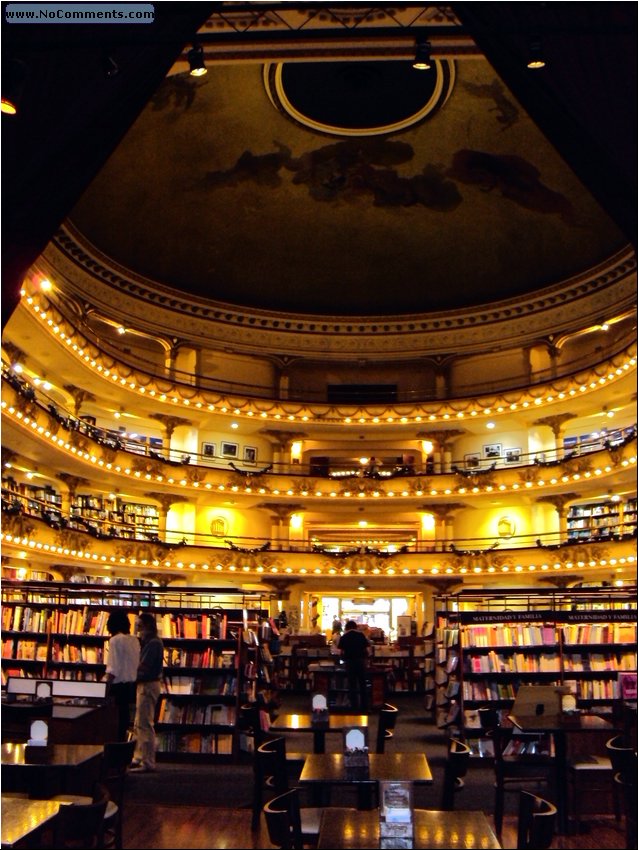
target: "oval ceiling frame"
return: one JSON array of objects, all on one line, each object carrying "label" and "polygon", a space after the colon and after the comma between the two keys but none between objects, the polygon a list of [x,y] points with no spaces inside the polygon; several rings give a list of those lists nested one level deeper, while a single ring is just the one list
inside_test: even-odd
[{"label": "oval ceiling frame", "polygon": [[327,135],[343,137],[365,137],[391,134],[403,131],[415,126],[434,115],[448,100],[454,88],[456,73],[454,61],[437,59],[432,61],[433,67],[431,72],[437,74],[432,93],[423,106],[414,113],[401,120],[368,128],[348,128],[328,124],[305,115],[295,107],[285,92],[283,78],[283,70],[286,63],[268,63],[263,66],[263,84],[270,101],[278,111],[299,126]]}]

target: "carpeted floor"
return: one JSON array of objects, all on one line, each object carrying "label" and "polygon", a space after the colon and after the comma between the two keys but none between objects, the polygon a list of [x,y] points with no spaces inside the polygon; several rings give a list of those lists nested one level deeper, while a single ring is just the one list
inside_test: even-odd
[{"label": "carpeted floor", "polygon": [[[128,799],[138,802],[151,801],[158,804],[189,805],[204,805],[212,807],[250,807],[253,777],[251,756],[242,753],[241,764],[194,764],[159,762],[156,772],[149,774],[130,774],[127,791]],[[447,753],[447,735],[433,724],[428,713],[424,710],[422,696],[400,694],[393,700],[400,713],[388,751],[401,752],[421,751],[426,754],[435,782],[430,786],[418,786],[415,792],[415,805],[424,808],[438,808],[442,789],[443,767]],[[478,809],[491,812],[493,805],[493,773],[491,765],[473,762],[465,781],[462,805],[464,809]],[[309,698],[305,695],[284,694],[280,712],[308,711]],[[286,733],[287,751],[310,751],[312,736],[304,733]],[[339,752],[342,743],[340,735],[326,735],[326,751]],[[377,716],[371,715],[369,736],[371,741],[375,741]],[[340,790],[340,805],[349,805],[345,801]],[[354,790],[343,789],[345,795],[352,793],[354,799]]]}]

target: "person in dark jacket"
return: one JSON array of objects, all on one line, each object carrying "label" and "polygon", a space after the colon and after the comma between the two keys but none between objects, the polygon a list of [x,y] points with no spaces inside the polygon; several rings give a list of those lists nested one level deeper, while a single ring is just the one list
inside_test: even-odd
[{"label": "person in dark jacket", "polygon": [[348,620],[345,626],[345,631],[339,640],[338,648],[344,660],[348,679],[349,696],[351,708],[365,713],[368,709],[367,684],[367,660],[370,653],[370,642],[364,634],[357,629],[357,623],[353,620]]},{"label": "person in dark jacket", "polygon": [[140,657],[137,675],[136,702],[136,712],[134,728],[136,747],[131,770],[138,772],[151,772],[155,770],[156,762],[156,740],[154,726],[155,708],[160,695],[163,670],[163,643],[158,634],[155,616],[148,612],[143,612],[138,619],[138,630],[140,638]]}]

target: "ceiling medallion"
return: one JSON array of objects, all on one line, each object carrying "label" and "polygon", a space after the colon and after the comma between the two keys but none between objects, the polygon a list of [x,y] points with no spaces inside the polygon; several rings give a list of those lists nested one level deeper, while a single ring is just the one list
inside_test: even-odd
[{"label": "ceiling medallion", "polygon": [[435,114],[450,96],[455,80],[455,65],[450,60],[434,60],[432,69],[426,73],[415,71],[409,61],[378,61],[314,62],[271,63],[264,66],[263,77],[267,94],[275,107],[298,124],[314,131],[330,135],[350,137],[372,136],[400,132],[416,125]]}]

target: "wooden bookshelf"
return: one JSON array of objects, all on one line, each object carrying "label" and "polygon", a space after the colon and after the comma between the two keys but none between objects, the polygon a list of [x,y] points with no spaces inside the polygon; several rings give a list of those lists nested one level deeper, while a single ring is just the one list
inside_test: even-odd
[{"label": "wooden bookshelf", "polygon": [[[243,594],[240,590],[205,588],[111,587],[98,585],[16,582],[4,581],[2,589],[2,664],[3,682],[10,676],[78,681],[100,681],[104,677],[108,654],[106,623],[110,611],[125,607],[133,625],[141,610],[155,614],[164,647],[164,690],[157,705],[156,726],[159,760],[228,760],[236,757],[238,749],[237,716],[251,682],[245,684],[246,661],[244,636],[251,626],[268,615],[269,596]],[[259,648],[262,670],[273,663],[266,648]]]},{"label": "wooden bookshelf", "polygon": [[[467,737],[480,736],[477,709],[485,704],[507,714],[521,684],[553,684],[569,687],[576,698],[578,709],[610,713],[620,695],[619,674],[636,672],[636,588],[607,588],[596,593],[588,589],[550,590],[546,591],[512,590],[459,593],[439,617],[437,669],[441,671],[437,685],[437,722],[440,727],[457,726]],[[449,687],[455,676],[459,679],[460,702],[454,706],[454,687]]]}]

